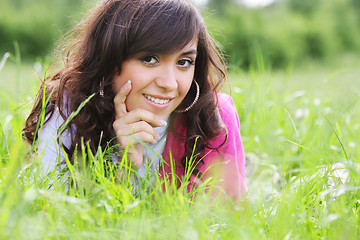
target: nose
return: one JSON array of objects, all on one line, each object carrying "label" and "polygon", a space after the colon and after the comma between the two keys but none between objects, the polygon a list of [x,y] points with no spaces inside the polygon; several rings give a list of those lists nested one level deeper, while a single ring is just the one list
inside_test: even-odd
[{"label": "nose", "polygon": [[177,79],[176,74],[176,68],[170,65],[164,65],[163,67],[159,69],[159,73],[157,78],[156,79],[156,84],[158,87],[163,89],[164,91],[169,92],[176,90],[178,87]]}]

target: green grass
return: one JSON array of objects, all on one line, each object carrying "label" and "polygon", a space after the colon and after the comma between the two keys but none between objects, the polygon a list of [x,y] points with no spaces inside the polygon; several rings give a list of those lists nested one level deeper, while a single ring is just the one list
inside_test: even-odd
[{"label": "green grass", "polygon": [[[91,171],[75,170],[76,187],[67,194],[64,186],[55,184],[54,189],[47,191],[48,182],[40,181],[37,171],[36,157],[31,155],[30,148],[21,138],[21,129],[32,105],[29,101],[40,84],[33,74],[33,64],[16,64],[10,59],[0,73],[0,239],[290,239],[358,239],[360,235],[360,167],[359,160],[360,128],[359,124],[360,106],[359,60],[350,64],[340,64],[333,66],[310,65],[283,71],[272,72],[261,69],[245,72],[238,70],[231,70],[232,96],[237,107],[241,122],[242,135],[247,158],[246,181],[249,189],[245,206],[235,207],[211,201],[200,191],[197,195],[196,201],[192,201],[191,195],[169,190],[164,193],[158,185],[149,190],[142,184],[137,195],[132,194],[127,181],[118,183],[111,177],[107,178],[100,172],[101,167],[94,167]],[[101,163],[104,158],[100,152],[93,160]]]}]

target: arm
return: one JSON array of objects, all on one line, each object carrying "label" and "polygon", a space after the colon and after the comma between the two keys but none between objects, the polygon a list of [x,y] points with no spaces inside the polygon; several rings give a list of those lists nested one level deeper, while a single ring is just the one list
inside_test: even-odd
[{"label": "arm", "polygon": [[[227,140],[223,146],[218,149],[218,151],[214,150],[207,150],[203,159],[205,164],[199,169],[203,174],[203,179],[210,177],[214,178],[217,183],[212,193],[214,195],[221,195],[223,191],[236,202],[246,194],[246,187],[244,182],[245,168],[245,156],[240,133],[240,126],[237,112],[231,97],[225,94],[218,94],[219,102],[219,110],[221,118],[227,131]],[[225,138],[225,133],[222,133],[210,141],[210,145],[215,147],[220,145]]]}]

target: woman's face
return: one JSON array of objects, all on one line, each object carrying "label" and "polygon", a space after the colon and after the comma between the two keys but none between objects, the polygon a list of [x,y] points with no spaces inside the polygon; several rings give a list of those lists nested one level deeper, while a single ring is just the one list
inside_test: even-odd
[{"label": "woman's face", "polygon": [[133,57],[123,62],[120,74],[114,75],[112,84],[114,92],[117,93],[124,84],[130,79],[132,83],[132,88],[125,101],[127,111],[131,111],[137,108],[142,108],[155,114],[162,119],[166,119],[178,106],[183,100],[190,88],[193,80],[195,67],[195,62],[197,54],[197,40],[194,40],[179,51],[170,54],[142,53],[137,54]]}]

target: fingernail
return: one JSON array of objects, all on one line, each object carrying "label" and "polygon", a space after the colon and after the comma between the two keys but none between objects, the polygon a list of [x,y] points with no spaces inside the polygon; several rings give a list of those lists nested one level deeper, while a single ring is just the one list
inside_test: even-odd
[{"label": "fingernail", "polygon": [[123,87],[126,88],[131,85],[131,80],[128,80],[124,85]]},{"label": "fingernail", "polygon": [[159,122],[163,125],[161,126],[166,126],[167,124],[168,123],[164,120],[160,119]]}]

